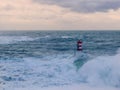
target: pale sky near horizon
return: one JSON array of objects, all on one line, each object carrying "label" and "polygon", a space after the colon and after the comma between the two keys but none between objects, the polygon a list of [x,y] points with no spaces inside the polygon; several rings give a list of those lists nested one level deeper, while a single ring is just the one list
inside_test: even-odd
[{"label": "pale sky near horizon", "polygon": [[120,30],[120,0],[0,0],[0,30],[4,31],[5,30]]}]

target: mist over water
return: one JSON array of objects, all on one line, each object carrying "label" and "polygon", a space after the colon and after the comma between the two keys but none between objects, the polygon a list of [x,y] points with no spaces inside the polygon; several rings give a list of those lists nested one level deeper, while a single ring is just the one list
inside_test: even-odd
[{"label": "mist over water", "polygon": [[[45,87],[57,86],[68,85],[86,83],[89,85],[96,86],[101,86],[120,87],[120,75],[119,71],[120,65],[120,49],[119,51],[120,45],[120,32],[118,31],[50,31],[52,32],[44,31],[25,31],[23,32],[1,32],[0,35],[0,81],[1,85],[5,88],[24,87],[34,86]],[[83,42],[83,51],[81,52],[77,52],[76,49],[76,43],[80,38]]]}]

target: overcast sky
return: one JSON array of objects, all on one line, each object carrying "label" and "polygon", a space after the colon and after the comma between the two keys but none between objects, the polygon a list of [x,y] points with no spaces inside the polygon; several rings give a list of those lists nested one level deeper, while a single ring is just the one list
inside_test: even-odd
[{"label": "overcast sky", "polygon": [[44,30],[120,30],[120,0],[0,0],[0,30]]}]

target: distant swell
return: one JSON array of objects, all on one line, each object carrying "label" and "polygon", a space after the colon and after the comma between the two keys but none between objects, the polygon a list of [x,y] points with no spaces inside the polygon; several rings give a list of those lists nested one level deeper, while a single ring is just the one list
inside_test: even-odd
[{"label": "distant swell", "polygon": [[27,36],[0,36],[0,44],[10,44],[22,41],[30,41],[34,40],[34,39]]}]

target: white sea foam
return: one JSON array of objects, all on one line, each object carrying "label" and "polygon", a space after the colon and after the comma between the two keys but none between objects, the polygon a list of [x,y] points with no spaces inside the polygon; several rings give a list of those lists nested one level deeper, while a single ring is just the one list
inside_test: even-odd
[{"label": "white sea foam", "polygon": [[117,55],[111,56],[100,56],[89,61],[85,64],[84,65],[79,71],[79,73],[81,81],[83,81],[91,85],[98,86],[107,86],[120,87],[120,70],[119,72],[120,66],[120,53],[115,54]]},{"label": "white sea foam", "polygon": [[[9,87],[9,88],[16,87],[28,87],[29,85],[33,86],[35,86],[33,85],[42,87],[53,86],[65,85],[69,84],[76,83],[76,82],[78,78],[76,73],[76,69],[74,65],[73,64],[73,58],[69,58],[71,57],[68,55],[58,55],[54,56],[54,55],[52,56],[47,56],[44,58],[42,58],[42,60],[38,58],[24,58],[22,62],[12,61],[2,62],[2,66],[3,64],[5,69],[3,72],[4,72],[4,75],[0,75],[4,79],[6,84],[6,88]],[[24,81],[19,81],[19,79],[21,79]],[[9,79],[10,76],[10,81]],[[17,74],[17,78],[16,76]],[[7,82],[6,80],[7,78]]]},{"label": "white sea foam", "polygon": [[71,36],[61,36],[61,38],[74,38]]},{"label": "white sea foam", "polygon": [[34,40],[34,39],[27,36],[0,36],[0,44],[10,44],[22,41],[30,41]]},{"label": "white sea foam", "polygon": [[44,87],[44,88],[33,86],[32,87],[30,86],[26,88],[22,87],[24,88],[7,88],[2,90],[119,90],[119,88],[109,87],[91,87],[85,84],[81,84],[79,85],[69,85],[63,86],[59,86],[55,87],[57,86],[53,87]]},{"label": "white sea foam", "polygon": [[76,74],[75,66],[71,63],[73,63],[72,59],[71,59],[68,57],[64,55],[65,56],[60,56],[61,55],[57,56],[49,56],[45,58],[43,58],[43,60],[36,59],[32,58],[28,58],[24,59],[26,64],[27,64],[29,68],[34,72],[31,73],[39,73],[37,74],[41,77],[37,77],[36,80],[35,80],[34,76],[33,79],[34,80],[33,82],[37,81],[41,86],[59,85],[69,84],[72,83],[76,82],[76,81],[78,78]]},{"label": "white sea foam", "polygon": [[[53,55],[47,56],[41,59],[32,57],[26,58],[23,59],[23,62],[6,62],[0,65],[4,65],[4,68],[6,68],[6,72],[8,73],[4,73],[5,76],[5,74],[14,78],[15,78],[14,75],[18,75],[17,79],[22,78],[23,78],[23,81],[17,81],[17,80],[9,82],[10,81],[6,82],[5,90],[74,90],[72,89],[77,90],[119,90],[120,82],[120,74],[119,70],[120,66],[120,62],[119,57],[120,59],[120,53],[115,54],[117,55],[111,56],[101,56],[89,61],[81,67],[79,71],[76,71],[76,67],[73,65],[73,61],[77,58],[75,57],[70,57],[70,55],[69,54],[59,55]],[[80,84],[78,85],[72,85],[74,84]],[[50,87],[55,86],[52,88]],[[14,71],[19,71],[17,72]]]}]

